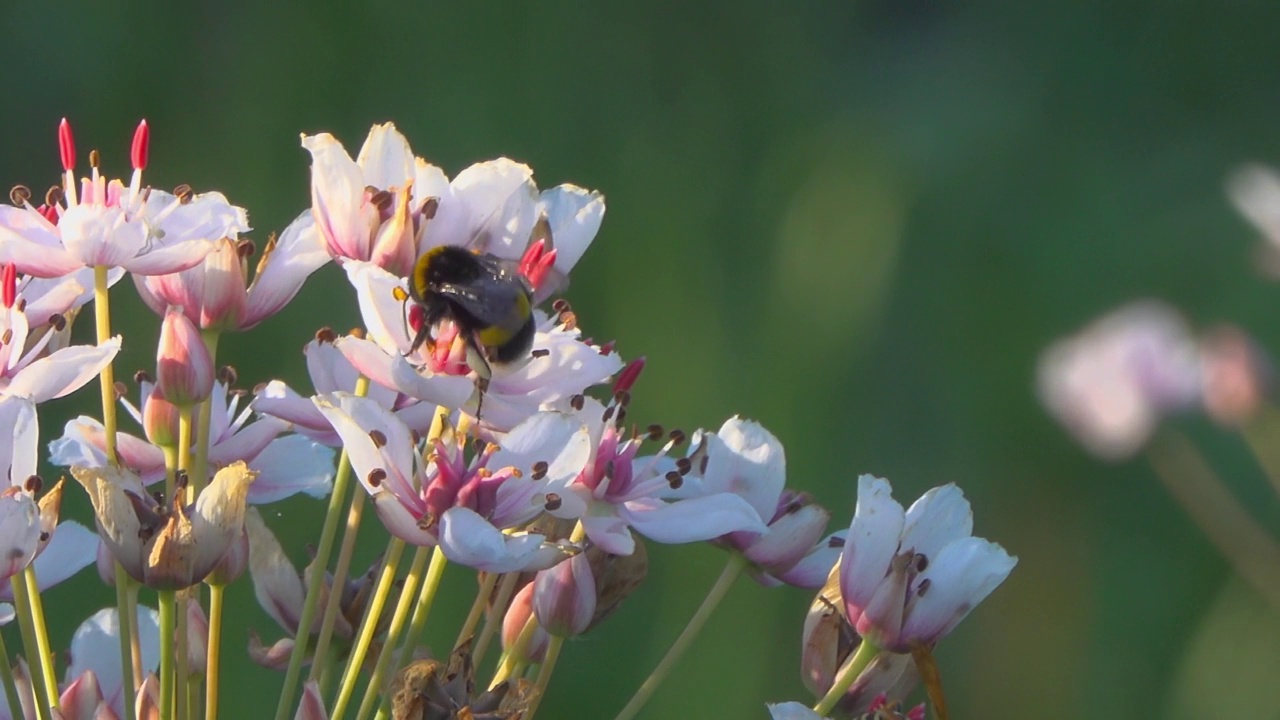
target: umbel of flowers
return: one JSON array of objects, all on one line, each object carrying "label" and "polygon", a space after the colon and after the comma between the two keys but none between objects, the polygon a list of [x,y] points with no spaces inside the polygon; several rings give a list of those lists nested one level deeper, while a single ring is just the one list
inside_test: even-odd
[{"label": "umbel of flowers", "polygon": [[[588,633],[643,588],[648,566],[646,543],[710,543],[726,551],[726,566],[666,656],[628,703],[583,710],[581,717],[635,717],[743,571],[763,585],[820,591],[804,627],[802,674],[819,702],[774,705],[775,718],[898,712],[922,676],[935,709],[945,708],[930,650],[1009,574],[1016,561],[995,543],[973,537],[969,506],[956,486],[937,487],[904,511],[885,481],[865,475],[856,482],[857,507],[847,531],[827,532],[831,513],[788,482],[783,444],[758,422],[733,416],[717,429],[686,432],[630,417],[631,397],[642,388],[643,358],[623,359],[616,343],[591,341],[561,293],[603,223],[604,196],[570,184],[539,190],[530,167],[506,158],[471,165],[453,177],[414,154],[394,125],[375,125],[355,159],[331,134],[303,135],[311,160],[311,207],[260,246],[248,238],[249,214],[218,193],[146,186],[150,130],[144,121],[134,134],[128,182],[105,176],[95,150],[83,175],[70,124],[57,129],[61,178],[41,196],[19,184],[0,208],[0,421],[0,463],[9,470],[0,500],[0,598],[0,623],[18,620],[21,649],[0,644],[1,718],[215,718],[222,702],[221,666],[247,655],[283,685],[273,705],[275,718],[533,718],[568,638]],[[453,314],[437,321],[411,298],[406,277],[423,254],[447,244],[481,254],[528,290],[532,347],[522,358],[476,367],[483,334]],[[341,266],[361,311],[362,328],[344,335],[322,328],[302,352],[311,390],[268,378],[242,379],[218,354],[221,335],[249,331],[286,306],[314,271],[331,261]],[[126,274],[161,326],[154,364],[133,374],[135,389],[115,380],[113,361],[131,339],[111,334],[110,289]],[[76,631],[68,658],[49,647],[47,621],[58,611],[57,583],[93,563],[115,597]],[[285,637],[224,648],[225,588],[247,571],[257,600]],[[301,493],[312,497],[317,537],[309,563],[299,566],[257,507]],[[40,452],[38,409],[98,379],[101,412],[76,417]],[[439,592],[474,592],[474,604],[450,649],[429,653],[423,639]],[[36,474],[40,460],[66,469],[92,502],[97,532],[59,518],[63,487]],[[352,572],[355,533],[370,522],[379,525],[387,547],[366,573]],[[91,305],[97,343],[72,344],[71,322]],[[448,563],[474,570],[478,586],[443,587]],[[293,358],[261,337],[260,355]]]}]

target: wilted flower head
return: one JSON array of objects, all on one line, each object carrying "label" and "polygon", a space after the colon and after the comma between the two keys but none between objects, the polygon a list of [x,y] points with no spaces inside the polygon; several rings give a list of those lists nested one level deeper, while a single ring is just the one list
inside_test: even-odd
[{"label": "wilted flower head", "polygon": [[132,577],[147,586],[160,589],[181,589],[197,583],[210,573],[242,532],[248,491],[255,474],[242,462],[236,462],[218,471],[210,485],[202,490],[192,505],[181,504],[183,492],[177,491],[170,505],[162,505],[145,490],[139,477],[129,470],[114,466],[103,468],[72,467],[72,474],[90,495],[100,536],[115,558]]},{"label": "wilted flower head", "polygon": [[859,635],[885,651],[905,653],[918,646],[931,647],[949,632],[1007,577],[1018,561],[997,544],[972,536],[972,510],[959,488],[952,484],[929,490],[907,510],[894,500],[889,482],[866,474],[858,479],[858,502],[839,565],[840,590],[846,616]]},{"label": "wilted flower head", "polygon": [[446,664],[435,660],[417,660],[398,672],[392,682],[390,690],[393,717],[405,720],[448,720],[454,718],[472,718],[476,720],[520,720],[537,693],[532,684],[524,680],[506,681],[485,692],[479,692],[476,687],[469,643],[465,643],[452,653]]},{"label": "wilted flower head", "polygon": [[149,130],[144,120],[135,134],[132,156],[134,171],[129,185],[100,176],[95,153],[90,154],[91,174],[78,185],[74,177],[75,149],[70,127],[64,119],[59,129],[59,144],[64,173],[63,187],[49,191],[40,207],[32,204],[30,190],[20,186],[10,194],[15,206],[0,205],[0,263],[14,263],[22,272],[39,277],[59,277],[88,266],[119,267],[140,275],[175,273],[196,265],[213,249],[213,242],[224,237],[234,238],[248,228],[245,210],[228,204],[220,193],[195,194],[183,185],[172,194],[141,187],[141,175],[147,161]]}]

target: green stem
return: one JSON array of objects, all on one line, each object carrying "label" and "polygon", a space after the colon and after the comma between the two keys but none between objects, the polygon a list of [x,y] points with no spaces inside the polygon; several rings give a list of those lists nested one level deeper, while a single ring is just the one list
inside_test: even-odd
[{"label": "green stem", "polygon": [[[359,484],[352,486],[352,495],[331,583],[331,588],[339,588],[343,586],[349,573],[367,494]],[[333,659],[328,652],[336,622],[336,617],[340,609],[340,603],[331,601],[326,603],[313,654],[313,660],[307,677],[307,681],[317,681]]]},{"label": "green stem", "polygon": [[861,674],[879,653],[880,649],[864,638],[836,677],[831,688],[813,709],[820,716],[826,716],[835,706]]},{"label": "green stem", "polygon": [[175,678],[174,717],[178,720],[188,720],[189,678],[189,647],[187,605],[188,600],[175,593],[175,665],[174,674]]},{"label": "green stem", "polygon": [[0,635],[0,681],[3,685],[11,718],[18,719],[24,717],[22,706],[14,676],[8,651],[1,633]]},{"label": "green stem", "polygon": [[205,711],[204,720],[216,720],[218,712],[219,671],[220,659],[220,642],[222,633],[223,604],[225,585],[210,585],[209,632],[207,651]]},{"label": "green stem", "polygon": [[[179,427],[177,451],[177,456],[175,460],[174,473],[167,474],[167,478],[172,474],[176,479],[176,471],[188,471],[188,482],[184,497],[181,501],[183,505],[192,503],[195,499],[194,479],[190,474],[193,406],[189,405],[183,405],[178,407],[179,415]],[[170,484],[167,488],[169,502],[173,502],[173,494],[174,488]]]},{"label": "green stem", "polygon": [[708,592],[702,603],[679,636],[670,647],[663,658],[617,716],[615,720],[629,720],[637,715],[690,645],[734,583],[746,564],[745,558],[737,553],[731,553],[729,559],[716,582]]},{"label": "green stem", "polygon": [[513,645],[505,650],[501,658],[497,669],[488,689],[493,690],[510,678],[519,674],[528,663],[528,650],[539,626],[535,615],[532,611]]},{"label": "green stem", "polygon": [[[486,572],[481,574],[482,576],[475,600],[459,632],[453,648],[458,648],[472,637],[496,585],[499,574]],[[407,658],[402,656],[401,665],[407,664]],[[413,621],[417,621],[416,613]],[[473,662],[476,660],[473,653]]]},{"label": "green stem", "polygon": [[330,715],[331,718],[342,718],[351,699],[357,679],[370,645],[376,632],[381,615],[405,545],[402,540],[392,537],[389,543],[378,579],[364,616],[361,621],[356,642],[348,658],[335,703]]},{"label": "green stem", "polygon": [[421,591],[418,597],[396,667],[406,667],[412,659],[414,652],[421,637],[445,569],[448,563],[444,553],[437,548],[433,553]]},{"label": "green stem", "polygon": [[25,654],[30,664],[31,677],[37,714],[40,720],[46,720],[49,716],[47,702],[41,702],[41,698],[48,699],[49,694],[43,669],[43,662],[39,660],[39,650],[26,585],[22,578],[14,576],[11,580],[11,587]]},{"label": "green stem", "polygon": [[[194,494],[198,495],[208,482],[208,461],[211,427],[212,400],[207,398],[198,405],[198,416],[196,422],[195,453],[189,471]],[[220,335],[218,331],[204,330],[201,335],[206,347],[216,366],[217,351]]]},{"label": "green stem", "polygon": [[22,574],[22,578],[12,578],[10,583],[25,582],[37,647],[40,658],[40,670],[43,676],[50,706],[55,709],[59,709],[58,683],[54,665],[54,657],[48,637],[47,626],[37,579],[33,566],[29,564]]},{"label": "green stem", "polygon": [[175,680],[174,656],[176,627],[175,606],[175,592],[171,590],[162,590],[158,592],[160,643],[159,675],[160,689],[159,709],[161,718],[174,718]]},{"label": "green stem", "polygon": [[[507,606],[514,592],[520,573],[509,573],[504,576],[486,616],[485,622],[480,635],[473,649],[472,660],[474,667],[478,667],[486,654],[487,648],[496,633]],[[484,602],[485,598],[481,598],[479,602]]]},{"label": "green stem", "polygon": [[529,705],[523,716],[523,720],[532,720],[545,695],[561,649],[564,642],[564,637],[552,635],[549,640],[545,657],[539,669],[535,685],[535,692]]},{"label": "green stem", "polygon": [[[326,568],[335,538],[340,512],[348,492],[351,470],[349,459],[344,449],[340,458],[314,562],[315,568],[308,581],[306,597],[298,626],[298,631],[278,703],[275,720],[288,720],[303,662],[306,657],[310,633],[326,574]],[[368,378],[360,377],[356,382],[355,395],[364,396],[368,394],[369,382]]]},{"label": "green stem", "polygon": [[[416,547],[409,570],[402,587],[388,630],[378,654],[373,671],[356,714],[356,720],[364,720],[372,710],[378,698],[384,695],[384,680],[394,649],[409,618],[410,609],[415,606],[414,596],[419,594],[419,600],[426,596],[434,597],[434,588],[428,589],[433,584],[437,587],[445,564],[435,562],[435,557],[443,557],[443,553],[435,552],[434,548]],[[429,573],[424,582],[422,574],[431,558],[431,569],[437,571],[434,580]],[[416,638],[410,637],[405,640],[408,645],[414,645]],[[418,593],[420,583],[422,587],[422,594]]]},{"label": "green stem", "polygon": [[129,584],[131,580],[119,562],[114,562],[114,569],[118,611],[117,615],[120,645],[120,654],[125,715],[126,720],[135,720],[136,710],[133,701],[137,688],[135,680],[138,676],[135,672],[132,638],[136,638],[135,623],[136,616],[130,597]]},{"label": "green stem", "polygon": [[[113,365],[109,362],[100,372],[100,381],[105,442],[105,454],[109,464],[114,465],[118,463],[116,446],[117,420]],[[95,319],[97,341],[100,345],[111,338],[108,277],[108,268],[104,266],[95,266],[94,271],[95,286],[94,293]]]}]

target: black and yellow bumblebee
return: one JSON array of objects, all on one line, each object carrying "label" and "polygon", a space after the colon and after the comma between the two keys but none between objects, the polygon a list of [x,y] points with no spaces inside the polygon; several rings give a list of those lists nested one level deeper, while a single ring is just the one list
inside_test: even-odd
[{"label": "black and yellow bumblebee", "polygon": [[432,334],[438,324],[448,319],[455,324],[468,347],[468,365],[479,375],[482,392],[492,374],[492,365],[510,364],[529,356],[534,338],[533,290],[515,262],[453,245],[444,245],[429,250],[418,259],[409,280],[410,297],[424,310],[424,320],[417,329],[408,354],[412,353],[425,343],[433,342]]}]

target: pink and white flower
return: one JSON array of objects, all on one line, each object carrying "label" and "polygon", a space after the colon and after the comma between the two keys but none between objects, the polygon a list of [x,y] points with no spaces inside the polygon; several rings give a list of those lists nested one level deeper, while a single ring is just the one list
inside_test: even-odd
[{"label": "pink and white flower", "polygon": [[64,172],[63,190],[47,197],[44,206],[32,205],[29,192],[18,192],[12,196],[18,206],[0,205],[0,263],[13,263],[23,273],[46,278],[60,277],[86,267],[122,268],[132,273],[146,275],[175,273],[197,265],[213,248],[214,241],[248,230],[245,210],[229,204],[220,193],[193,194],[185,187],[172,194],[141,187],[141,173],[146,164],[148,129],[144,120],[135,135],[133,157],[134,172],[129,185],[102,177],[96,164],[78,186],[74,176],[75,150],[69,125],[64,120],[58,132]]},{"label": "pink and white flower", "polygon": [[503,532],[521,526],[560,501],[560,492],[579,472],[588,455],[588,436],[585,428],[571,416],[552,412],[539,413],[519,425],[504,437],[502,448],[491,445],[473,457],[465,457],[466,437],[458,436],[454,442],[438,441],[430,448],[419,448],[410,429],[392,413],[375,401],[341,392],[318,397],[314,400],[341,437],[357,476],[372,498],[377,515],[392,534],[416,546],[438,546],[451,561],[488,572],[532,571],[552,566],[567,556],[566,548],[532,532]]},{"label": "pink and white flower", "polygon": [[[116,608],[104,608],[91,616],[78,626],[71,640],[70,660],[65,673],[61,700],[62,710],[68,718],[96,717],[100,702],[104,704],[119,717],[124,717],[124,702],[133,700],[134,691],[123,687],[123,674],[120,664],[119,615]],[[159,666],[160,636],[158,612],[150,608],[139,605],[135,623],[139,642],[144,673],[155,672]]]},{"label": "pink and white flower", "polygon": [[953,484],[931,489],[906,510],[892,498],[892,489],[887,481],[865,474],[858,479],[858,502],[839,565],[839,583],[846,617],[860,635],[880,649],[903,654],[918,646],[931,647],[948,633],[1007,577],[1018,561],[997,544],[972,536],[972,511],[961,490]]}]

